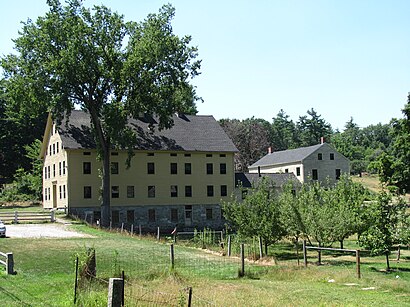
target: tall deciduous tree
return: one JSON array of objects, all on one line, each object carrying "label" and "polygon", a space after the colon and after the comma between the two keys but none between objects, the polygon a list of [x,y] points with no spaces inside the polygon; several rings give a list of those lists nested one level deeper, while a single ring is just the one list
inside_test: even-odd
[{"label": "tall deciduous tree", "polygon": [[197,48],[190,46],[190,36],[180,38],[173,33],[171,22],[175,12],[171,5],[164,5],[157,14],[151,14],[142,22],[125,22],[123,17],[104,6],[96,6],[91,10],[84,7],[80,0],[71,0],[63,7],[58,0],[48,0],[49,12],[35,22],[28,19],[15,42],[16,55],[8,55],[2,60],[5,76],[10,83],[22,84],[28,88],[37,101],[50,101],[53,115],[60,119],[76,106],[88,112],[90,116],[92,129],[102,161],[102,187],[101,222],[102,226],[108,226],[110,219],[110,149],[115,148],[128,148],[130,153],[134,145],[133,131],[127,127],[128,116],[136,117],[143,112],[157,116],[159,121],[158,129],[169,128],[173,124],[171,115],[176,112],[195,112],[195,102],[198,98],[189,80],[199,74],[200,63],[197,59]]}]

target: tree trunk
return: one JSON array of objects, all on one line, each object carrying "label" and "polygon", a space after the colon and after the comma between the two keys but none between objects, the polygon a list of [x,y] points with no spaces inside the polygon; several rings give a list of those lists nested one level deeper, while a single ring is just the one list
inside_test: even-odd
[{"label": "tree trunk", "polygon": [[343,249],[344,248],[343,244],[344,240],[342,238],[340,241],[340,249]]},{"label": "tree trunk", "polygon": [[386,270],[389,271],[390,271],[389,258],[389,251],[387,251],[385,252],[386,260]]},{"label": "tree trunk", "polygon": [[102,192],[101,213],[101,226],[105,228],[109,227],[111,219],[110,200],[110,155],[109,144],[108,146],[104,146],[103,151],[102,161],[103,165],[102,174]]}]

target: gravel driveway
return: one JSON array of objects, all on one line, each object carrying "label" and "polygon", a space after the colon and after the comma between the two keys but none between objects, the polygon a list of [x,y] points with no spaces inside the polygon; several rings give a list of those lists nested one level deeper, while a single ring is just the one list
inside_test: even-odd
[{"label": "gravel driveway", "polygon": [[66,225],[59,223],[52,223],[54,224],[47,223],[42,224],[26,224],[10,225],[6,225],[6,236],[12,238],[62,238],[85,237],[92,237],[92,236],[74,231],[69,229]]}]

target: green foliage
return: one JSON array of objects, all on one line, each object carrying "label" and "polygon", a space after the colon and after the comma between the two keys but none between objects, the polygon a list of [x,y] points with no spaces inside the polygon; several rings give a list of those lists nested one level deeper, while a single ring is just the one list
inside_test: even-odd
[{"label": "green foliage", "polygon": [[300,116],[298,121],[297,126],[300,142],[300,146],[309,146],[317,144],[320,142],[321,137],[324,137],[325,139],[329,139],[332,133],[332,129],[331,124],[327,123],[313,108],[307,111],[308,116]]},{"label": "green foliage", "polygon": [[284,226],[280,218],[280,204],[279,199],[275,192],[271,182],[265,176],[258,185],[249,190],[247,197],[242,201],[233,200],[230,202],[223,203],[224,217],[230,222],[232,226],[238,233],[241,236],[249,238],[256,237],[261,237],[265,245],[270,245],[278,241],[284,236],[285,232]]},{"label": "green foliage", "polygon": [[25,146],[26,153],[26,157],[31,161],[31,171],[26,171],[21,168],[16,170],[15,178],[12,184],[8,185],[1,191],[0,195],[0,199],[4,201],[17,201],[38,200],[42,200],[42,161],[38,158],[40,153],[41,141],[36,140],[30,145]]},{"label": "green foliage", "polygon": [[[371,254],[373,255],[386,254],[387,268],[388,270],[389,268],[388,256],[393,245],[398,243],[402,243],[402,239],[406,240],[407,236],[405,228],[408,218],[405,214],[404,207],[401,201],[394,202],[391,195],[383,191],[378,196],[377,201],[370,203],[367,209],[368,216],[367,217],[367,229],[360,233],[359,240],[358,239],[360,245],[370,250]],[[402,235],[399,235],[401,229],[403,229]]]}]

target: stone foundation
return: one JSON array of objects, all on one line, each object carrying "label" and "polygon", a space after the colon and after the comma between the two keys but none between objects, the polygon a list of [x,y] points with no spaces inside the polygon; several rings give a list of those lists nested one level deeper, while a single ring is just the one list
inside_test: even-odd
[{"label": "stone foundation", "polygon": [[[139,226],[143,233],[153,233],[157,231],[157,227],[160,227],[160,233],[170,233],[176,226],[178,231],[192,231],[195,229],[200,230],[205,228],[209,228],[215,230],[222,230],[225,226],[225,221],[222,216],[221,211],[221,206],[218,204],[209,204],[205,205],[194,205],[190,206],[182,205],[167,205],[154,206],[150,205],[138,206],[111,206],[111,215],[112,227],[120,227],[124,222],[124,228],[130,230],[133,224],[135,233],[139,232]],[[69,214],[78,217],[91,223],[95,223],[101,218],[100,207],[89,207],[83,208],[70,207]],[[171,220],[171,215],[172,209],[176,210],[176,219]],[[153,211],[156,217],[153,220]],[[193,212],[190,215],[189,211]]]}]

